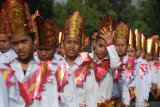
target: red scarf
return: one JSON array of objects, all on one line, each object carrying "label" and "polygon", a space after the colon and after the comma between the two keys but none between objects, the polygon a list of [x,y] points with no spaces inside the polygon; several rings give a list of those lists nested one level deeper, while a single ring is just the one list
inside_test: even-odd
[{"label": "red scarf", "polygon": [[103,60],[101,63],[98,63],[100,64],[94,63],[96,65],[94,67],[95,77],[97,81],[100,81],[105,75],[109,70],[110,68],[110,60],[108,59]]}]

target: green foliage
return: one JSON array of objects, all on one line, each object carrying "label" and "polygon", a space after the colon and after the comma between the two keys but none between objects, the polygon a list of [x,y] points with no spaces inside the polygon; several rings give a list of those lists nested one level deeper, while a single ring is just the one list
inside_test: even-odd
[{"label": "green foliage", "polygon": [[147,0],[140,2],[139,3],[135,9],[135,6],[131,4],[133,0],[68,0],[68,4],[54,4],[54,0],[27,0],[27,3],[28,1],[31,12],[32,13],[33,13],[38,9],[41,13],[43,17],[49,18],[53,18],[55,22],[59,24],[62,29],[63,29],[65,24],[65,20],[67,19],[68,15],[74,11],[78,10],[85,20],[85,26],[86,34],[89,35],[93,30],[98,28],[98,23],[101,18],[106,15],[109,14],[113,16],[117,19],[118,22],[123,21],[127,23],[130,27],[134,29],[136,28],[138,29],[146,35],[149,36],[153,34],[160,34],[160,25],[159,21],[160,17],[159,11],[160,13],[160,1],[158,0]]},{"label": "green foliage", "polygon": [[41,14],[44,18],[53,18],[54,16],[54,11],[53,10],[54,6],[53,8],[54,2],[54,0],[26,0],[29,5],[30,11],[32,15],[36,10],[39,10]]}]

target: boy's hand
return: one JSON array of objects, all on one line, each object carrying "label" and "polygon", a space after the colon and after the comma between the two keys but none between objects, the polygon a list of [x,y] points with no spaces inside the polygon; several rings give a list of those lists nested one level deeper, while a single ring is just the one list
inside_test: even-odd
[{"label": "boy's hand", "polygon": [[113,42],[114,34],[114,30],[113,33],[111,27],[109,32],[108,30],[107,32],[107,28],[102,27],[104,28],[101,30],[101,32],[100,36],[104,39],[106,43],[109,42]]}]

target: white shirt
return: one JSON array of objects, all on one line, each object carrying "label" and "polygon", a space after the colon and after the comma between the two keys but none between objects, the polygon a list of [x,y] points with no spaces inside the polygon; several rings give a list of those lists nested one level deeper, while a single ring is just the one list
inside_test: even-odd
[{"label": "white shirt", "polygon": [[[42,98],[41,100],[35,99],[34,99],[33,103],[28,106],[29,107],[59,107],[58,103],[57,86],[55,77],[53,73],[51,73],[49,77],[53,80],[51,81],[50,81],[44,84],[44,89],[41,94]],[[39,64],[37,62],[33,61],[30,62],[26,71],[26,72],[25,76],[22,68],[19,62],[17,62],[19,61],[15,59],[15,61],[14,59],[12,63],[11,61],[11,67],[15,72],[16,78],[17,78],[19,82],[23,83],[24,82],[30,78],[32,77],[32,76],[37,70],[39,66]]]},{"label": "white shirt", "polygon": [[[7,86],[8,101],[8,106],[11,107],[25,107],[25,103],[23,99],[20,95],[18,86],[16,77],[14,76],[16,75],[13,75],[10,81],[16,84],[9,86]],[[0,64],[0,68],[6,69],[9,70],[11,69],[7,66],[2,64]],[[5,94],[5,91],[4,92]]]},{"label": "white shirt", "polygon": [[79,107],[79,105],[85,105],[87,107],[95,107],[97,106],[96,102],[95,87],[95,79],[93,70],[90,69],[90,74],[86,76],[86,80],[83,82],[83,86],[81,87],[77,86],[74,79],[74,72],[83,62],[83,60],[78,56],[75,61],[75,63],[71,66],[69,66],[64,57],[63,59],[59,61],[59,65],[66,64],[67,66],[67,72],[71,75],[67,78],[68,82],[64,87],[64,89],[63,87],[64,92],[61,92],[60,95],[61,99],[60,104],[61,102],[61,107]]},{"label": "white shirt", "polygon": [[0,63],[8,63],[12,61],[13,59],[17,58],[17,56],[15,52],[11,49],[10,48],[7,52],[3,53],[0,52]]},{"label": "white shirt", "polygon": [[[105,102],[105,100],[107,100],[111,99],[112,95],[112,91],[113,83],[114,72],[116,69],[117,68],[118,68],[121,63],[119,57],[117,53],[114,45],[112,45],[107,47],[106,48],[108,53],[108,57],[107,57],[102,60],[99,60],[97,63],[94,59],[94,63],[95,61],[98,65],[100,63],[105,59],[109,59],[110,61],[110,67],[106,74],[104,76],[99,82],[97,80],[96,82],[96,86],[97,102]],[[89,54],[93,60],[94,56],[94,52]]]},{"label": "white shirt", "polygon": [[8,96],[7,87],[5,82],[3,78],[2,77],[1,72],[0,74],[0,106],[3,107],[9,107],[8,103],[9,101],[7,100],[9,100]]}]

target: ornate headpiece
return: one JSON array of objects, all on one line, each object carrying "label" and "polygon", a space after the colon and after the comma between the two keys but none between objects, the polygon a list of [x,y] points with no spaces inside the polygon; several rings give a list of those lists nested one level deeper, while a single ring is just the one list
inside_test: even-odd
[{"label": "ornate headpiece", "polygon": [[108,32],[112,31],[113,28],[114,30],[114,26],[115,24],[112,16],[108,15],[109,16],[104,16],[102,20],[99,24],[98,29],[98,33],[100,34],[102,29],[104,28],[108,28],[107,29]]},{"label": "ornate headpiece", "polygon": [[39,45],[42,46],[49,46],[55,44],[56,46],[57,40],[57,36],[59,35],[55,35],[55,29],[56,31],[55,26],[55,25],[52,20],[46,19],[46,20],[42,17],[41,16],[37,16],[35,19],[37,27],[37,32],[39,40]]},{"label": "ornate headpiece", "polygon": [[159,56],[159,45],[156,41],[155,43],[155,53],[154,51],[155,55],[155,56]]},{"label": "ornate headpiece", "polygon": [[23,0],[6,0],[5,5],[4,3],[3,7],[6,12],[6,16],[11,29],[10,30],[12,31],[10,31],[13,35],[18,34],[28,34],[31,30],[32,29],[30,24],[29,23],[30,20],[29,19],[28,14],[30,13],[25,13],[30,11],[26,10],[27,9],[26,4],[23,4],[25,3],[21,1]]},{"label": "ornate headpiece", "polygon": [[152,35],[151,37],[155,42],[159,42],[159,35]]},{"label": "ornate headpiece", "polygon": [[152,38],[148,38],[147,41],[147,52],[148,54],[152,54],[152,56],[155,48],[154,44],[155,46],[154,40]]},{"label": "ornate headpiece", "polygon": [[136,42],[136,49],[141,49],[141,36],[139,32],[138,33],[138,29],[135,29]]},{"label": "ornate headpiece", "polygon": [[82,17],[82,15],[81,17],[78,11],[73,12],[71,15],[70,14],[67,20],[66,21],[64,33],[64,36],[78,37],[81,41],[82,39],[82,43],[84,43],[84,37],[85,39],[84,35],[85,37],[84,30],[84,21]]},{"label": "ornate headpiece", "polygon": [[136,49],[135,38],[135,36],[132,30],[130,29],[129,35],[129,39],[128,43],[129,41],[128,46],[130,47],[134,47],[132,48]]},{"label": "ornate headpiece", "polygon": [[145,36],[142,34],[141,35],[141,49],[145,51],[146,53],[146,41],[147,43],[146,39],[147,40]]},{"label": "ornate headpiece", "polygon": [[129,31],[129,27],[125,24],[122,22],[120,22],[117,26],[115,32],[116,39],[117,38],[124,38],[128,40]]},{"label": "ornate headpiece", "polygon": [[2,9],[0,12],[0,34],[7,34],[8,33],[7,30],[7,25],[6,14],[4,10]]}]

